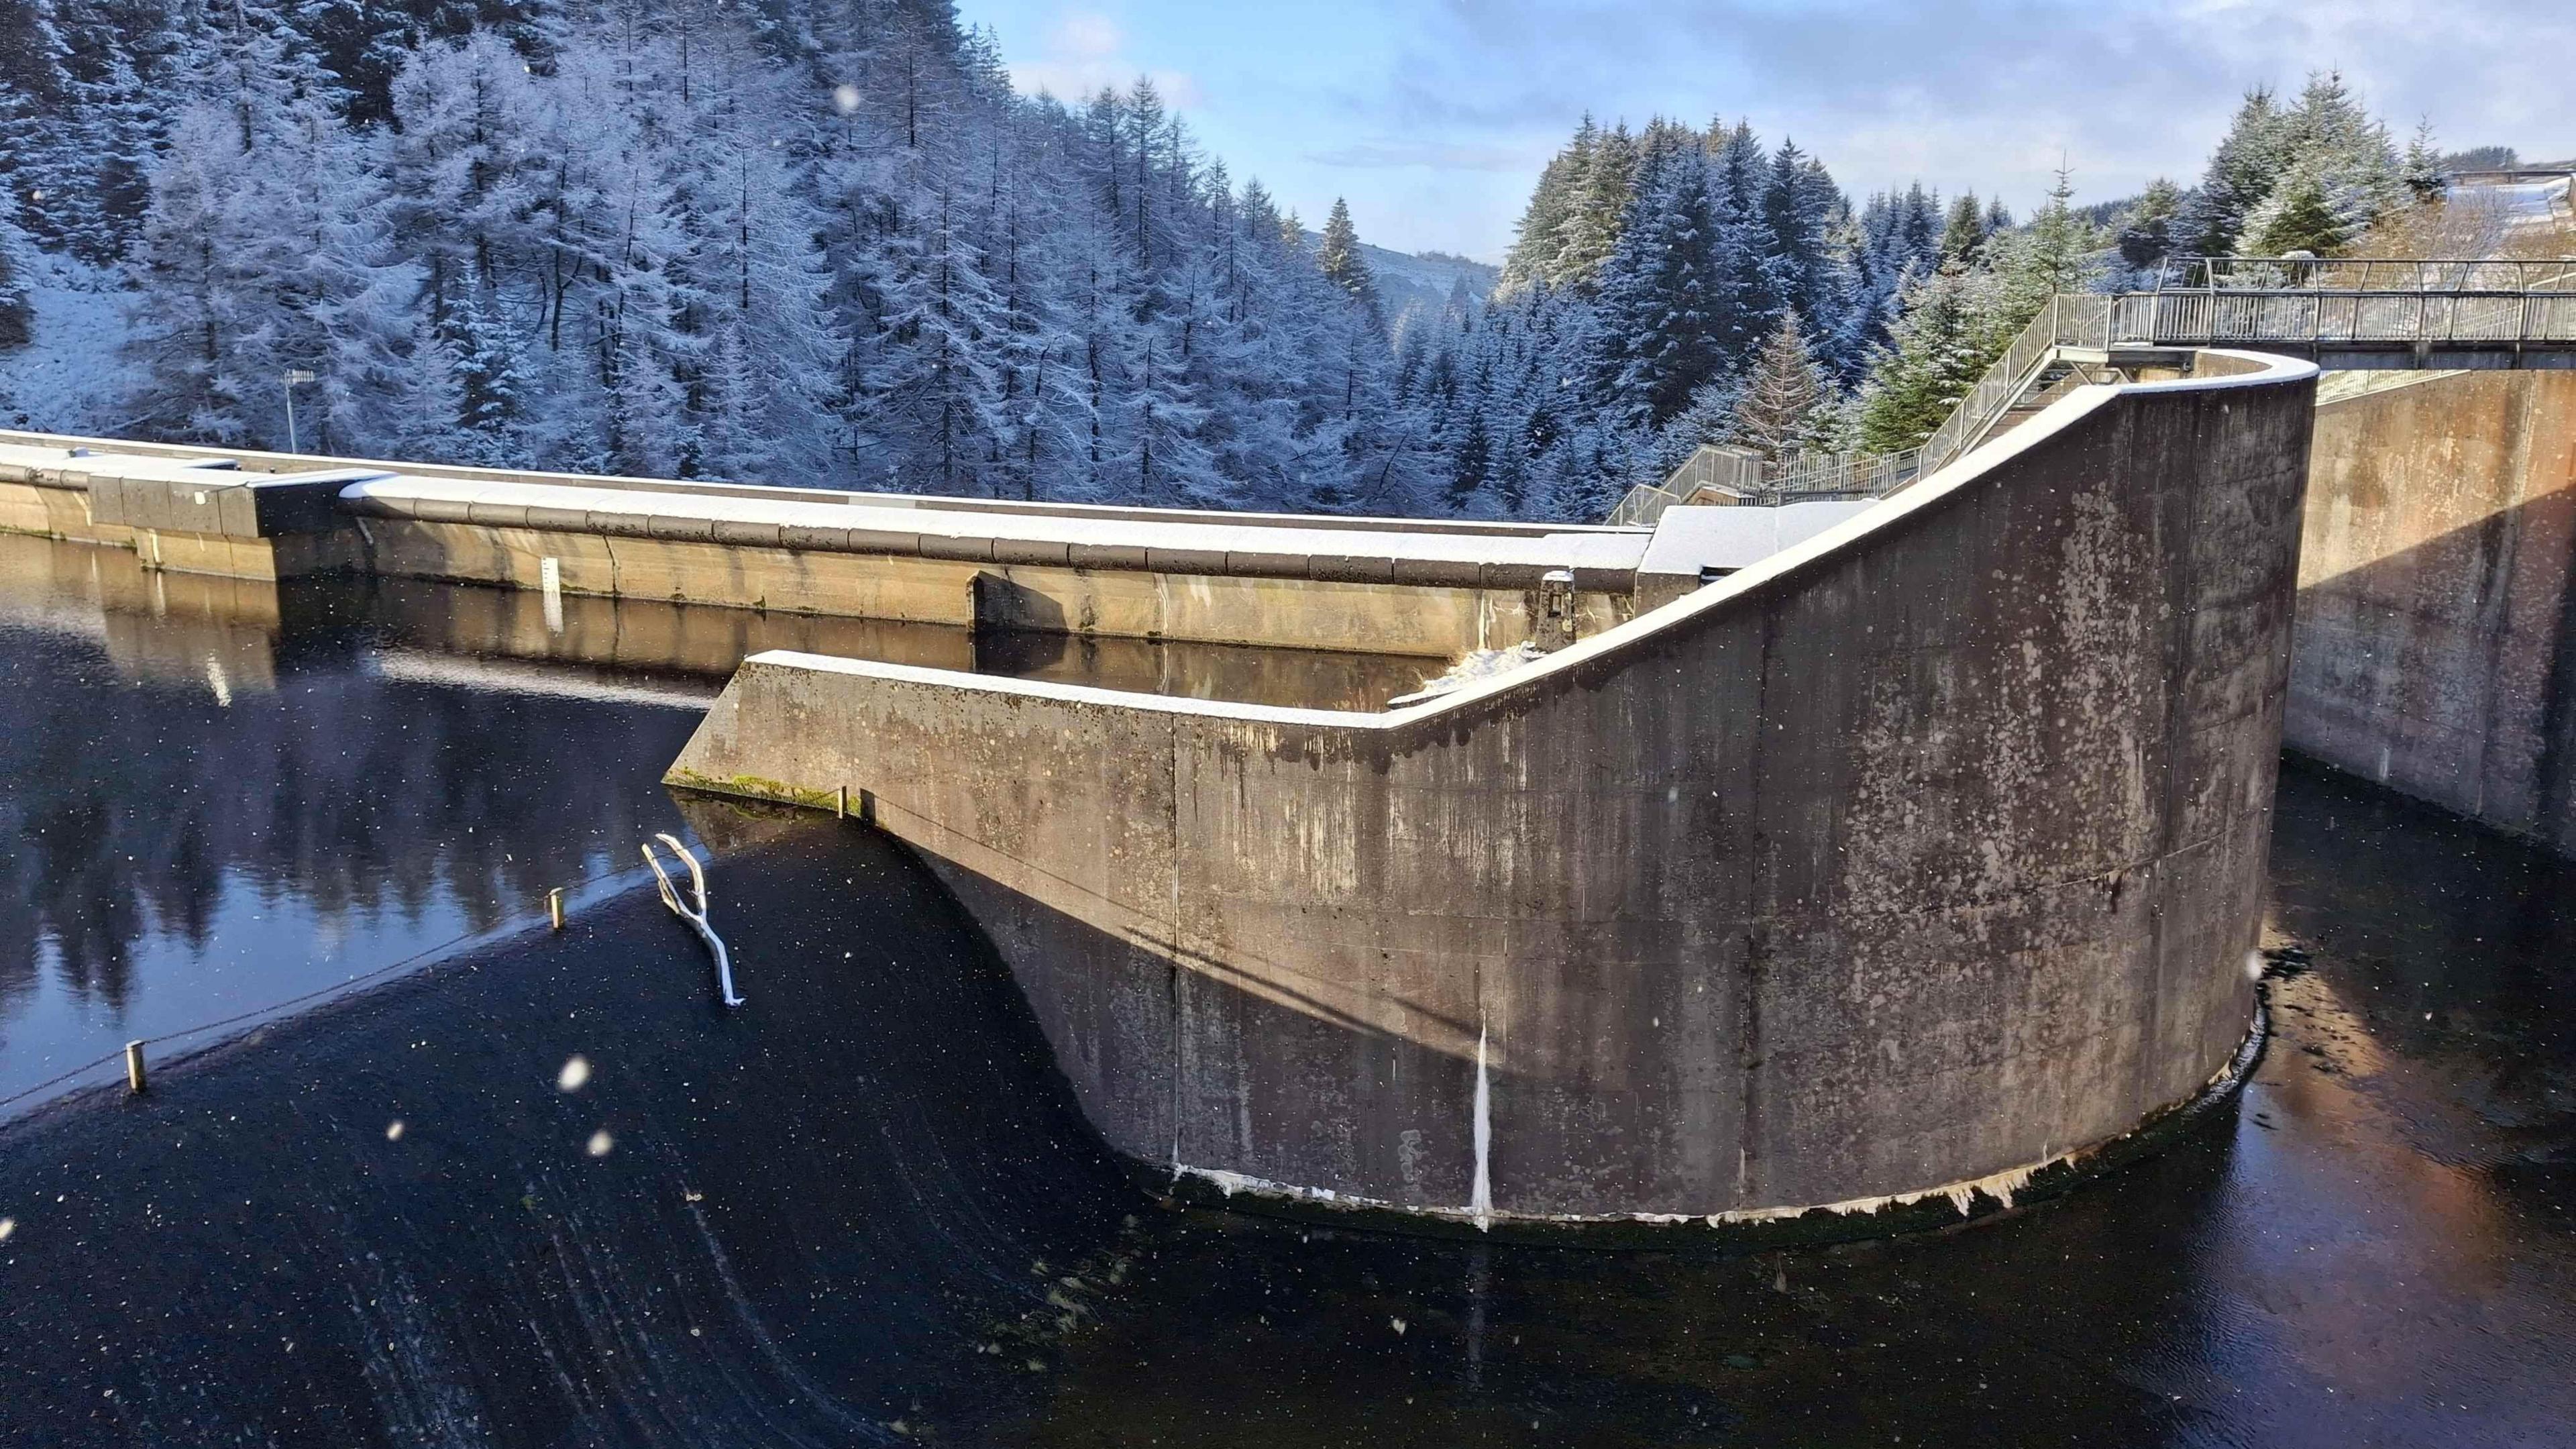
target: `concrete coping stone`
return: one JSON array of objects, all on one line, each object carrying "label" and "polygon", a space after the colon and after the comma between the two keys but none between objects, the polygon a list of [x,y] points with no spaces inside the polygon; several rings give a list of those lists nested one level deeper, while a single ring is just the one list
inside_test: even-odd
[{"label": "concrete coping stone", "polygon": [[993,541],[988,537],[980,538],[933,534],[918,536],[916,546],[920,555],[927,558],[977,562],[993,562]]},{"label": "concrete coping stone", "polygon": [[1325,581],[1379,583],[1394,582],[1395,558],[1349,554],[1316,554],[1308,557],[1307,568],[1308,576]]},{"label": "concrete coping stone", "polygon": [[921,538],[918,534],[859,527],[851,527],[841,531],[846,537],[850,551],[909,555],[922,553]]},{"label": "concrete coping stone", "polygon": [[1068,562],[1075,567],[1146,570],[1152,567],[1150,550],[1140,545],[1072,543],[1068,547]]},{"label": "concrete coping stone", "polygon": [[991,557],[997,564],[1066,565],[1070,563],[1071,543],[1065,540],[1033,539],[996,533],[990,540]]},{"label": "concrete coping stone", "polygon": [[852,551],[849,528],[791,522],[780,525],[778,542],[781,547],[793,549],[837,552]]},{"label": "concrete coping stone", "polygon": [[684,541],[715,541],[717,524],[726,521],[722,516],[675,509],[667,510],[657,507],[647,517],[648,536]]},{"label": "concrete coping stone", "polygon": [[1222,550],[1147,547],[1145,551],[1147,568],[1157,572],[1182,574],[1223,575],[1228,572],[1227,557]]},{"label": "concrete coping stone", "polygon": [[713,522],[712,540],[719,543],[768,547],[779,547],[782,542],[782,524],[773,521],[718,519]]}]

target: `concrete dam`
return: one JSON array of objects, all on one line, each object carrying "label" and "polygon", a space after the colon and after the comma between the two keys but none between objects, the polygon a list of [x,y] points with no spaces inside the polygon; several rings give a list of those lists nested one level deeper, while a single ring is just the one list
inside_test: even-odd
[{"label": "concrete dam", "polygon": [[[509,585],[544,598],[550,618],[588,595],[1087,636],[1353,650],[1441,663],[1481,649],[1540,656],[1433,696],[1368,710],[1195,699],[778,649],[746,659],[669,772],[674,785],[860,813],[916,850],[983,926],[1018,980],[1089,1122],[1120,1154],[1181,1194],[1299,1203],[1466,1231],[1703,1225],[1739,1233],[1875,1231],[1998,1204],[2123,1157],[2240,1071],[2258,1031],[2251,978],[2283,721],[2335,719],[2364,774],[2386,719],[2418,719],[2417,668],[2366,643],[2419,626],[2368,568],[2316,573],[2321,536],[2350,553],[2456,528],[2474,502],[2374,532],[2389,480],[2358,482],[2335,419],[2431,406],[2441,379],[2316,407],[2309,363],[2197,347],[2164,380],[2072,388],[1886,499],[1667,510],[1648,526],[1584,527],[1183,514],[369,463],[0,434],[0,527],[134,548],[148,568],[262,579],[336,570]],[[2494,742],[2488,777],[2525,780],[2458,806],[2547,807],[2551,704],[2547,517],[2564,502],[2527,446],[2496,465],[2524,495],[2516,609],[2472,611],[2460,627],[2499,644],[2446,695]],[[2376,768],[2397,785],[2445,757],[2432,736]],[[2463,386],[2546,389],[2562,375],[2469,373]],[[2338,654],[2316,652],[2328,617],[2346,621]]]}]

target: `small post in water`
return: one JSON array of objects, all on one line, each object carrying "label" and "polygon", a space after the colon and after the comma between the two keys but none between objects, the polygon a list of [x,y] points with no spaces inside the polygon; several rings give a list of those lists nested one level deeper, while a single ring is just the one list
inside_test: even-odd
[{"label": "small post in water", "polygon": [[130,1094],[142,1094],[146,1089],[146,1066],[144,1052],[145,1041],[138,1039],[127,1042],[125,1049],[125,1057]]},{"label": "small post in water", "polygon": [[548,893],[548,905],[553,930],[560,932],[564,926],[563,888],[551,888]]},{"label": "small post in water", "polygon": [[837,787],[836,800],[836,819],[846,819],[848,814],[848,788],[845,784]]}]

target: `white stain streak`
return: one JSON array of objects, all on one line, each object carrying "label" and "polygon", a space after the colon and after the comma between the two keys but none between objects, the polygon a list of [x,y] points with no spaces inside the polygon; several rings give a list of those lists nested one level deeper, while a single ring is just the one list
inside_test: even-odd
[{"label": "white stain streak", "polygon": [[[2128,1135],[2069,1152],[2044,1155],[2041,1160],[1989,1175],[1906,1192],[1826,1203],[1733,1210],[1716,1213],[1494,1214],[1481,1189],[1474,1208],[1411,1207],[1358,1194],[1290,1185],[1229,1171],[1175,1164],[1174,1181],[1186,1177],[1212,1185],[1229,1198],[1241,1194],[1285,1200],[1410,1213],[1431,1218],[1469,1219],[1483,1229],[1498,1217],[1520,1223],[1566,1225],[1613,1223],[1676,1225],[1703,1223],[1711,1228],[1792,1218],[1808,1213],[1873,1214],[1934,1198],[1947,1198],[1963,1215],[1971,1212],[1974,1199],[1982,1194],[2007,1207],[2040,1171],[2062,1164],[2077,1165]],[[2218,1101],[2254,1064],[2266,1034],[2266,1020],[2259,1010],[2236,1054],[2211,1075],[2202,1090],[2175,1110],[2194,1111]]]},{"label": "white stain streak", "polygon": [[1469,1212],[1479,1231],[1489,1230],[1492,1218],[1492,1198],[1490,1176],[1491,1125],[1490,1092],[1486,1029],[1481,1020],[1477,1047],[1472,1126],[1474,1169]]}]

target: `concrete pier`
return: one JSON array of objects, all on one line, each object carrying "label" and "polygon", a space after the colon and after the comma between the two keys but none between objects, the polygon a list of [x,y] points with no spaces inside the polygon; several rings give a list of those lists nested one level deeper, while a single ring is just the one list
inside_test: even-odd
[{"label": "concrete pier", "polygon": [[777,652],[747,660],[670,775],[691,787],[822,805],[844,788],[874,822],[918,847],[983,923],[1027,991],[1088,1116],[1116,1148],[1174,1182],[1478,1228],[1596,1223],[1728,1225],[2004,1201],[2035,1177],[2116,1153],[2131,1134],[2224,1081],[2254,1018],[2251,977],[2284,701],[2315,373],[2303,363],[2210,352],[2201,379],[2080,391],[2005,438],[1842,525],[1496,679],[1408,709],[1373,714],[1234,706]]}]

